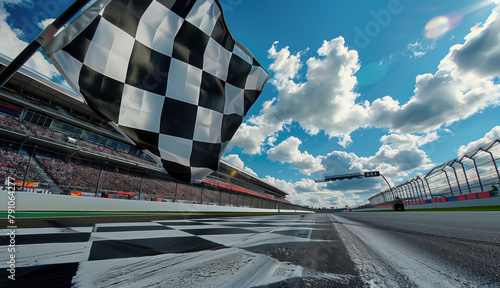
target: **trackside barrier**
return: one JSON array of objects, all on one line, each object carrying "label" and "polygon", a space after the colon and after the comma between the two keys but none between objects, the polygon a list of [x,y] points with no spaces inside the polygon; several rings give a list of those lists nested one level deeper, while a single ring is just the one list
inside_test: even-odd
[{"label": "trackside barrier", "polygon": [[471,194],[467,194],[466,197],[467,200],[477,199],[477,194],[475,193]]},{"label": "trackside barrier", "polygon": [[427,205],[431,199],[430,204],[454,202],[468,200],[476,200],[492,198],[492,195],[485,190],[498,191],[500,184],[500,138],[490,143],[475,148],[452,160],[434,167],[424,175],[415,176],[405,182],[391,187],[368,198],[370,202],[370,207],[377,207],[389,204],[398,198],[403,200],[408,206],[419,205],[423,199]]},{"label": "trackside barrier", "polygon": [[442,197],[438,198],[433,198],[431,201],[431,203],[437,203],[444,202],[448,202],[446,197]]},{"label": "trackside barrier", "polygon": [[[252,212],[256,213],[269,212],[274,213],[283,212],[302,213],[315,213],[310,211],[281,209],[270,209],[243,207],[220,206],[196,204],[166,202],[148,201],[134,201],[122,199],[115,199],[88,197],[78,197],[54,194],[41,194],[18,192],[16,194],[16,212],[30,212],[34,211],[47,212],[129,212],[183,212],[181,213],[194,212],[202,213],[209,212]],[[3,200],[8,198],[7,191],[0,191],[0,212],[7,212],[7,201]]]},{"label": "trackside barrier", "polygon": [[490,191],[487,191],[483,192],[477,193],[478,197],[478,199],[486,198],[490,198],[492,196]]},{"label": "trackside barrier", "polygon": [[[436,204],[440,203],[444,204],[468,200],[474,200],[469,203],[461,202],[465,204],[454,204],[450,206],[446,206],[438,205],[441,207],[449,207],[472,206],[476,205],[468,205],[473,203],[476,204],[477,202],[477,206],[500,205],[500,197],[494,197],[493,192],[489,191],[482,191],[484,192],[473,193],[464,195],[460,195],[447,197],[442,197],[430,199],[422,201],[416,201],[405,203],[406,206],[426,205],[433,207],[438,207],[431,204]],[[383,209],[392,208],[392,205],[380,205],[373,208],[378,209]],[[485,202],[481,201],[481,204],[478,200],[487,199],[492,198],[492,202]],[[421,208],[426,208],[425,206],[421,206]]]},{"label": "trackside barrier", "polygon": [[374,208],[392,208],[392,205],[382,205],[381,206],[377,206]]}]

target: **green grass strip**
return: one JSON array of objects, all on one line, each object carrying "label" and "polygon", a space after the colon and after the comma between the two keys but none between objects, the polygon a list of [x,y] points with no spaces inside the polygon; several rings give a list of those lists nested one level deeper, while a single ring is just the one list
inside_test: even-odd
[{"label": "green grass strip", "polygon": [[[140,216],[163,215],[218,215],[237,216],[266,215],[302,214],[291,212],[284,213],[270,212],[222,212],[212,211],[208,212],[190,211],[151,211],[113,212],[87,212],[83,211],[65,212],[55,212],[35,211],[30,212],[17,212],[11,215],[15,217],[14,220],[18,219],[41,218],[61,218],[84,217],[96,217],[119,216]],[[7,212],[0,212],[0,219],[7,219],[8,215]]]},{"label": "green grass strip", "polygon": [[[448,212],[456,212],[479,211],[500,211],[500,205],[494,205],[490,206],[482,206],[460,207],[455,207],[437,208],[433,208],[411,209],[407,209],[403,212],[441,212],[439,211]],[[358,210],[353,210],[353,212],[400,212],[402,211],[397,211],[385,209],[386,210],[372,210],[368,211]]]},{"label": "green grass strip", "polygon": [[491,206],[481,206],[461,207],[456,207],[436,208],[415,209],[408,210],[406,211],[416,212],[420,212],[439,211],[445,211],[443,212],[449,211],[453,212],[456,211],[460,212],[461,211],[467,212],[468,211],[500,211],[500,205],[495,205]]}]

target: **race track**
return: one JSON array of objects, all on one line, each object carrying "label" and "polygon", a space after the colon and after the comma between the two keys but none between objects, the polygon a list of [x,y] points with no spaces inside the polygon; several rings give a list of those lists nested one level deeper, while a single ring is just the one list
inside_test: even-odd
[{"label": "race track", "polygon": [[349,213],[335,214],[332,218],[336,223],[336,227],[356,264],[364,281],[378,287],[499,287],[500,279],[500,212],[420,212],[404,213],[400,212],[370,213]]}]

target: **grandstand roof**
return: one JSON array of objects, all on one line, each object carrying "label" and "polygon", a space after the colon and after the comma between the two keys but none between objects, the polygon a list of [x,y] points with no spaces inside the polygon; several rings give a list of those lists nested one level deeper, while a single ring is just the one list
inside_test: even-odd
[{"label": "grandstand roof", "polygon": [[[75,92],[72,88],[53,82],[49,78],[30,68],[24,66],[4,85],[7,87],[16,87],[22,89],[23,94],[32,95],[49,103],[56,103],[69,111],[75,111],[83,115],[90,116],[94,118],[99,118],[88,106],[80,95]],[[0,53],[0,62],[2,69],[8,65],[13,60],[8,57]]]}]

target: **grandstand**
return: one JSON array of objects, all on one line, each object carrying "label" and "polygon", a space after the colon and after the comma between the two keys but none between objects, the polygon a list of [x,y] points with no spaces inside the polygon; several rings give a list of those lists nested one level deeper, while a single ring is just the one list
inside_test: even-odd
[{"label": "grandstand", "polygon": [[[155,201],[169,201],[231,206],[266,208],[297,208],[285,198],[287,193],[222,161],[219,170],[208,176],[202,183],[196,184],[181,183],[168,175],[150,156],[135,147],[133,143],[117,131],[88,107],[82,98],[71,89],[53,82],[37,72],[23,66],[0,90],[0,182],[8,176],[13,177],[17,180],[16,185],[18,190],[59,194]],[[12,60],[0,54],[0,70]]]}]

